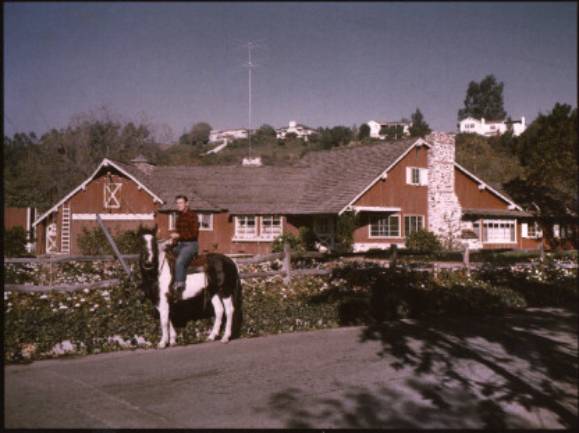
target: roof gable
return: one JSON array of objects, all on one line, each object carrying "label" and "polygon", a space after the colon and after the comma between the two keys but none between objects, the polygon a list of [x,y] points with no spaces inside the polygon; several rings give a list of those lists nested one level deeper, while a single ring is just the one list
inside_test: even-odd
[{"label": "roof gable", "polygon": [[69,193],[52,207],[37,218],[33,225],[35,226],[49,215],[55,211],[64,203],[77,193],[85,188],[88,183],[94,179],[103,167],[111,166],[119,171],[135,182],[149,194],[153,197],[154,201],[162,203],[162,199],[159,197],[135,175],[134,171],[129,169],[130,166],[104,158],[92,174],[76,188]]}]

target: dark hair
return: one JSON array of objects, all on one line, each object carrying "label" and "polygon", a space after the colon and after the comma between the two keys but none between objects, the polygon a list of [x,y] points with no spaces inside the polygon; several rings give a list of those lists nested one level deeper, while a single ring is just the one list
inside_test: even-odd
[{"label": "dark hair", "polygon": [[177,195],[175,198],[175,200],[182,199],[186,202],[188,202],[188,200],[187,196],[183,195]]}]

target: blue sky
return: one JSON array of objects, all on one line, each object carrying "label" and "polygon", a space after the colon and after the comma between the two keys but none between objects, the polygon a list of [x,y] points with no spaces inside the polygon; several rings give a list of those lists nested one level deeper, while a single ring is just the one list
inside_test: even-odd
[{"label": "blue sky", "polygon": [[514,119],[524,115],[529,121],[559,102],[577,106],[577,3],[446,3],[179,3],[4,3],[4,120],[5,134],[28,130],[41,134],[50,128],[64,128],[75,114],[91,112],[103,106],[127,120],[148,119],[158,127],[171,128],[175,139],[195,122],[208,121],[214,128],[247,127],[247,51],[242,45],[249,40],[260,40],[261,46],[254,54],[253,107],[254,126],[267,123],[279,128],[293,119],[313,127],[359,124],[372,119],[395,120],[409,116],[418,106],[433,129],[450,131],[456,128],[458,109],[462,106],[468,82],[492,73],[505,84],[504,97],[506,110]]}]

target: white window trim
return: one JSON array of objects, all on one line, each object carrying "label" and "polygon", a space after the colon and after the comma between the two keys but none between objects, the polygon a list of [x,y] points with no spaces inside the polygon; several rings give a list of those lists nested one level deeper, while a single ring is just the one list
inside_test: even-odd
[{"label": "white window trim", "polygon": [[[261,240],[273,241],[278,237],[282,235],[283,235],[283,217],[279,215],[264,215],[259,217],[259,231],[258,238]],[[272,218],[277,217],[279,217],[280,225],[279,224],[280,231],[278,234],[264,235],[264,225],[263,223],[264,217]]]},{"label": "white window trim", "polygon": [[[407,166],[406,169],[406,184],[413,186],[426,186],[428,183],[428,169],[423,167]],[[413,170],[418,170],[418,182],[416,183],[412,181],[412,174]]]},{"label": "white window trim", "polygon": [[[213,213],[197,213],[199,222],[199,231],[213,231]],[[203,228],[201,222],[201,215],[208,215],[209,217],[209,227],[207,228]]]},{"label": "white window trim", "polygon": [[[281,231],[280,234],[271,236],[263,236],[263,216],[253,215],[248,215],[234,216],[234,234],[231,242],[273,242],[279,236],[283,235],[284,231],[284,217],[281,215],[275,215],[263,215],[268,217],[273,216],[279,216],[280,220]],[[250,217],[254,216],[256,223],[256,232],[255,236],[251,237],[239,237],[238,229],[239,225],[239,217]]]},{"label": "white window trim", "polygon": [[398,217],[399,227],[399,235],[397,236],[374,236],[371,232],[372,220],[368,225],[368,238],[371,239],[403,239],[402,232],[402,224],[403,224],[400,212],[395,214],[391,214],[386,216],[386,218],[396,216]]},{"label": "white window trim", "polygon": [[[527,239],[539,239],[543,237],[542,231],[538,223],[534,222],[535,223],[521,223],[521,237]],[[528,228],[533,225],[534,225],[535,229],[535,234],[534,236],[527,234],[529,233]]]},{"label": "white window trim", "polygon": [[425,226],[425,216],[422,214],[404,214],[403,221],[400,223],[404,225],[404,237],[407,237],[406,228],[406,217],[421,217],[422,219],[422,226],[421,230],[424,230]]},{"label": "white window trim", "polygon": [[[242,241],[256,241],[260,240],[258,230],[259,224],[259,220],[258,222],[259,217],[255,215],[245,215],[241,216],[234,216],[234,235],[232,240],[237,242]],[[255,235],[251,237],[247,236],[240,237],[239,228],[240,227],[239,220],[241,218],[246,218],[248,217],[253,217],[255,220]]]},{"label": "white window trim", "polygon": [[489,241],[488,239],[484,241],[481,239],[484,244],[515,244],[518,242],[517,229],[517,222],[516,220],[486,219],[480,219],[481,236],[482,239],[482,230],[484,230],[484,224],[487,223],[514,223],[514,241],[509,240],[507,241],[503,240],[499,241],[493,240]]},{"label": "white window trim", "polygon": [[169,212],[168,217],[168,230],[172,230],[171,231],[176,229],[176,212]]}]

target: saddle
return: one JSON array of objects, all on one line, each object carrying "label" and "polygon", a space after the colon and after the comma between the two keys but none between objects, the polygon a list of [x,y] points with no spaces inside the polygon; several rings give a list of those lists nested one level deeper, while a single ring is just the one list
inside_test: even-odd
[{"label": "saddle", "polygon": [[[182,296],[174,291],[174,281],[176,261],[176,255],[172,245],[167,245],[165,248],[165,256],[169,266],[171,275],[171,279],[169,285],[170,290],[169,295],[170,301],[176,301]],[[188,265],[186,271],[188,275],[201,272],[207,273],[208,269],[208,260],[206,254],[202,254],[194,257]],[[208,301],[207,292],[208,291],[204,290],[204,308],[207,308]]]},{"label": "saddle", "polygon": [[[187,270],[187,274],[202,272],[206,272],[208,263],[206,254],[202,254],[194,257],[188,265]],[[171,245],[168,245],[165,250],[167,260],[170,267],[172,277],[174,274],[175,267],[176,261],[176,255]]]}]

